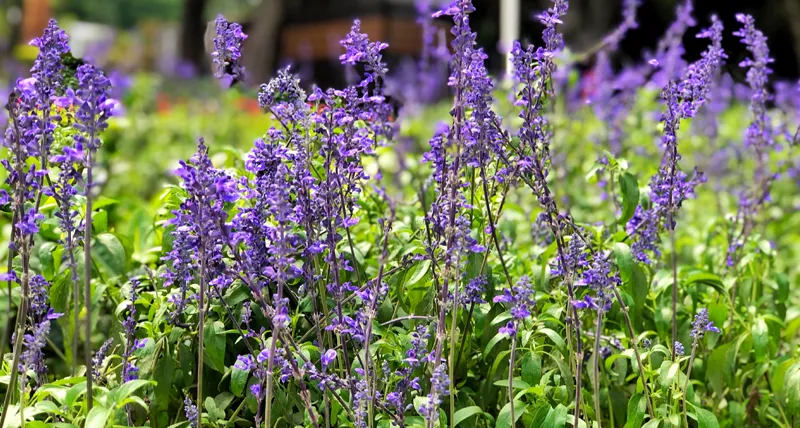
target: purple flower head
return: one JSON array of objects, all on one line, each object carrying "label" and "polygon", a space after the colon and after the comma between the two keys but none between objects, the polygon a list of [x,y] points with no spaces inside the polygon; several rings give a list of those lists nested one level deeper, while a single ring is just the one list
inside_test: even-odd
[{"label": "purple flower head", "polygon": [[308,113],[308,108],[306,104],[306,93],[300,86],[300,80],[294,75],[290,73],[290,68],[287,67],[278,71],[278,75],[274,78],[270,80],[268,84],[261,84],[258,96],[258,101],[261,108],[269,109],[278,117],[288,123],[292,121],[302,120]]},{"label": "purple flower head", "polygon": [[682,343],[676,341],[674,344],[675,352],[677,356],[683,356],[685,352],[685,351],[684,347]]},{"label": "purple flower head", "polygon": [[708,332],[721,333],[720,329],[714,325],[713,321],[709,321],[709,316],[708,309],[704,308],[697,313],[692,324],[693,328],[692,329],[691,336],[695,341],[702,339],[705,333]]},{"label": "purple flower head", "polygon": [[435,367],[431,380],[431,391],[427,397],[427,401],[422,407],[418,409],[419,413],[428,421],[435,421],[439,418],[438,409],[442,401],[442,397],[450,395],[450,380],[447,371],[447,364],[442,362]]},{"label": "purple flower head", "polygon": [[31,332],[25,334],[23,338],[23,344],[24,350],[20,358],[19,369],[20,373],[30,376],[34,387],[43,385],[46,380],[47,367],[45,356],[43,350],[46,345],[46,340],[50,330],[50,323],[47,319],[32,326]]},{"label": "purple flower head", "polygon": [[582,270],[578,279],[575,284],[577,286],[587,286],[595,293],[594,296],[586,295],[583,301],[574,301],[573,305],[580,309],[584,309],[588,308],[597,311],[605,312],[611,309],[614,295],[614,290],[621,282],[618,275],[611,273],[611,262],[596,256],[587,268]]},{"label": "purple flower head", "polygon": [[184,402],[185,415],[188,421],[191,428],[199,428],[199,420],[200,416],[198,410],[196,406],[190,398],[186,395]]},{"label": "purple flower head", "polygon": [[660,68],[653,77],[653,81],[658,87],[662,87],[669,81],[678,78],[685,64],[683,57],[685,50],[683,44],[683,38],[688,28],[695,26],[696,22],[693,16],[693,0],[687,0],[683,3],[680,3],[676,8],[676,15],[674,20],[658,43],[656,50],[655,57],[650,63]]},{"label": "purple flower head", "polygon": [[257,367],[254,361],[252,356],[248,354],[244,355],[238,355],[236,363],[235,361],[234,367],[240,370],[245,371],[249,371]]},{"label": "purple flower head", "polygon": [[641,0],[624,0],[623,5],[623,22],[618,27],[605,37],[604,42],[608,49],[612,51],[616,50],[619,44],[629,30],[634,29],[638,27],[637,16],[637,10],[641,4]]},{"label": "purple flower head", "polygon": [[530,283],[530,279],[526,276],[522,276],[517,283],[512,289],[505,288],[502,295],[495,296],[493,300],[496,303],[509,303],[511,306],[510,312],[515,320],[523,320],[531,315],[530,311],[535,307],[534,291]]},{"label": "purple flower head", "polygon": [[93,379],[99,380],[103,378],[103,373],[104,363],[107,356],[113,344],[113,338],[108,338],[103,344],[99,350],[93,355],[92,361]]},{"label": "purple flower head", "polygon": [[353,24],[350,32],[340,43],[345,49],[345,53],[340,55],[339,59],[342,64],[353,65],[360,63],[364,64],[366,73],[365,80],[362,81],[361,86],[365,86],[385,77],[387,70],[381,52],[387,48],[388,44],[381,42],[370,42],[367,34],[361,33],[361,25],[360,20],[355,20]]},{"label": "purple flower head", "polygon": [[214,50],[211,54],[215,68],[214,76],[219,79],[227,77],[235,81],[239,81],[244,80],[245,75],[245,71],[244,67],[241,63],[241,51],[244,40],[247,39],[247,35],[243,32],[240,24],[233,22],[228,22],[222,15],[218,15],[215,21],[216,27],[216,35],[213,41],[214,46]]},{"label": "purple flower head", "polygon": [[67,89],[67,94],[77,108],[75,115],[75,122],[73,126],[78,132],[74,136],[75,143],[95,152],[101,143],[99,134],[108,127],[107,120],[114,115],[115,103],[110,99],[111,84],[100,69],[90,64],[86,64],[79,67],[76,73],[78,84],[78,90]]},{"label": "purple flower head", "polygon": [[512,337],[516,335],[516,325],[514,321],[509,321],[506,325],[498,329],[499,333],[503,334],[507,334],[508,336]]},{"label": "purple flower head", "polygon": [[42,104],[48,105],[51,98],[60,92],[63,78],[61,71],[63,69],[62,56],[69,51],[69,39],[65,32],[58,25],[56,19],[50,19],[44,31],[43,35],[32,40],[29,44],[40,49],[31,71],[31,75],[36,88],[40,95]]},{"label": "purple flower head", "polygon": [[774,60],[771,58],[766,36],[755,27],[755,20],[751,15],[737,14],[735,19],[742,24],[742,28],[732,34],[741,38],[751,56],[740,62],[739,66],[748,69],[746,79],[751,91],[750,98],[750,112],[753,120],[747,130],[745,141],[746,146],[754,149],[756,156],[755,182],[761,187],[757,195],[749,196],[756,201],[755,205],[764,200],[768,194],[772,175],[768,170],[767,150],[775,145],[772,127],[767,112],[767,103],[771,98],[768,89],[768,82],[769,76],[772,72],[770,65]]},{"label": "purple flower head", "polygon": [[482,296],[488,283],[486,275],[479,275],[469,280],[464,291],[464,295],[461,300],[461,305],[468,306],[472,304],[479,304],[486,303]]},{"label": "purple flower head", "polygon": [[261,392],[261,385],[258,383],[256,383],[252,385],[251,384],[250,389],[251,393],[256,397],[259,397],[260,400]]},{"label": "purple flower head", "polygon": [[[198,144],[198,150],[188,162],[182,161],[177,173],[182,180],[182,186],[187,196],[174,212],[175,217],[170,221],[175,228],[172,233],[174,239],[172,250],[163,258],[167,263],[167,268],[164,274],[165,286],[177,286],[181,292],[180,297],[175,300],[175,309],[172,314],[173,320],[181,314],[186,304],[188,289],[196,274],[205,276],[205,281],[209,286],[224,289],[233,282],[232,274],[223,259],[224,253],[223,249],[229,244],[230,228],[226,204],[238,199],[239,195],[233,178],[225,172],[214,167],[210,159],[207,147],[201,138]],[[205,258],[205,270],[202,270],[201,255]]]},{"label": "purple flower head", "polygon": [[324,371],[336,358],[337,357],[337,353],[334,349],[329,349],[322,355],[321,359],[321,363]]}]

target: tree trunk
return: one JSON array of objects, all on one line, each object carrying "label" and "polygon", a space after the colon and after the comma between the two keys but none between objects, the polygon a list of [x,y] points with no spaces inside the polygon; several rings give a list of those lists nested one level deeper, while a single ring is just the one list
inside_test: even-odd
[{"label": "tree trunk", "polygon": [[255,84],[265,82],[270,78],[276,63],[281,24],[283,23],[286,6],[286,0],[263,0],[253,13],[253,18],[247,39],[244,45],[244,50],[242,58],[246,69],[247,84]]},{"label": "tree trunk", "polygon": [[207,0],[185,0],[183,14],[180,47],[180,51],[182,60],[193,65],[198,74],[207,72],[206,61],[206,56],[204,46],[204,38],[206,23],[204,16]]}]

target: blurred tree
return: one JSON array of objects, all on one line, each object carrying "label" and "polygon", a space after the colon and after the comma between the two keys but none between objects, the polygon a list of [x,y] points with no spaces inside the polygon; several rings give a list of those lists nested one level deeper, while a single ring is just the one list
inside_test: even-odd
[{"label": "blurred tree", "polygon": [[120,28],[128,29],[134,27],[141,21],[147,19],[165,21],[177,21],[180,16],[181,0],[58,0],[52,2],[57,16],[70,15],[79,20],[105,24]]},{"label": "blurred tree", "polygon": [[207,22],[205,16],[205,10],[208,3],[207,0],[184,0],[180,47],[182,60],[187,63],[192,64],[197,71],[205,69],[206,58],[203,40],[206,29]]}]

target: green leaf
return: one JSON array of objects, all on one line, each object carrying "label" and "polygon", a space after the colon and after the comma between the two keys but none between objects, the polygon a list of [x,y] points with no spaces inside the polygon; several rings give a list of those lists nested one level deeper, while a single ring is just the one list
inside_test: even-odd
[{"label": "green leaf", "polygon": [[230,390],[233,394],[237,396],[241,396],[243,392],[249,376],[249,371],[241,370],[234,367],[231,372]]},{"label": "green leaf", "polygon": [[48,281],[52,281],[55,274],[55,260],[53,254],[57,247],[57,244],[52,242],[45,242],[39,247],[38,256],[41,267],[41,273]]},{"label": "green leaf", "polygon": [[796,416],[800,415],[800,363],[796,363],[787,370],[784,383],[784,391],[787,401],[787,416]]},{"label": "green leaf", "polygon": [[110,394],[110,399],[114,402],[118,402],[124,400],[138,390],[148,385],[156,384],[156,382],[150,380],[140,379],[136,379],[127,382],[113,390]]},{"label": "green leaf", "polygon": [[634,394],[628,402],[627,419],[624,428],[636,428],[641,427],[645,416],[646,407],[646,403],[642,394]]},{"label": "green leaf", "polygon": [[695,411],[697,418],[698,424],[698,428],[719,428],[719,424],[717,419],[715,415],[711,412],[696,406]]},{"label": "green leaf", "polygon": [[770,385],[778,400],[782,402],[784,399],[784,391],[786,375],[789,369],[793,365],[798,361],[790,358],[789,360],[785,361],[776,367],[770,379]]},{"label": "green leaf", "polygon": [[409,269],[407,275],[406,286],[412,286],[418,283],[427,273],[430,268],[431,264],[431,260],[424,260],[413,267]]},{"label": "green leaf", "polygon": [[558,406],[553,409],[548,413],[547,417],[541,427],[554,428],[562,428],[566,425],[568,410],[563,404],[558,404]]},{"label": "green leaf", "polygon": [[522,379],[529,384],[534,385],[538,384],[542,375],[542,365],[541,356],[534,352],[530,352],[523,357],[522,366]]},{"label": "green leaf", "polygon": [[769,333],[767,325],[763,317],[758,317],[755,321],[751,328],[751,332],[753,339],[753,347],[757,362],[765,362],[768,356]]},{"label": "green leaf", "polygon": [[95,234],[107,232],[108,230],[108,214],[106,210],[101,210],[94,213],[92,219],[92,229]]},{"label": "green leaf", "polygon": [[[512,426],[511,415],[511,410],[510,403],[506,403],[499,413],[497,418],[495,428],[509,428]],[[524,412],[526,405],[525,403],[519,400],[514,400],[514,419],[513,423],[516,423],[519,418],[521,417]]]},{"label": "green leaf", "polygon": [[635,176],[627,172],[625,172],[619,176],[619,184],[622,197],[622,212],[618,221],[618,224],[625,224],[632,218],[639,203],[639,198],[640,194],[639,189],[638,182]]},{"label": "green leaf", "polygon": [[478,406],[470,406],[457,410],[453,416],[453,420],[452,422],[455,427],[461,422],[469,418],[483,413],[482,409]]},{"label": "green leaf", "polygon": [[566,348],[566,344],[563,338],[557,333],[553,330],[548,328],[543,328],[538,331],[544,334],[549,337],[556,347],[561,353],[566,358],[568,358],[567,350]]},{"label": "green leaf", "polygon": [[84,381],[84,383],[79,383],[68,389],[64,399],[64,403],[69,409],[75,404],[75,400],[86,392],[87,385]]},{"label": "green leaf", "polygon": [[634,263],[630,247],[624,243],[620,242],[614,244],[613,248],[615,256],[616,263],[619,269],[621,280],[625,283],[629,283],[633,277],[633,269]]},{"label": "green leaf", "polygon": [[678,362],[663,361],[660,371],[660,379],[661,387],[665,390],[672,386],[673,382],[677,380],[676,377],[680,370],[680,366]]},{"label": "green leaf", "polygon": [[719,346],[711,352],[708,363],[706,375],[712,387],[718,394],[722,394],[723,390],[733,368],[732,366],[733,352],[732,343]]},{"label": "green leaf", "polygon": [[113,409],[104,408],[96,404],[91,410],[87,416],[84,428],[104,428],[106,425],[109,418],[113,413]]},{"label": "green leaf", "polygon": [[118,201],[104,196],[99,196],[96,200],[92,201],[93,209],[96,210],[118,203]]},{"label": "green leaf", "polygon": [[92,260],[104,276],[110,278],[119,276],[124,274],[126,270],[127,260],[127,255],[122,243],[116,236],[110,233],[102,233],[95,236],[92,248]]},{"label": "green leaf", "polygon": [[220,321],[216,321],[205,325],[204,330],[204,348],[205,364],[217,371],[221,373],[225,373],[225,367],[224,362],[226,346],[226,336],[224,324]]},{"label": "green leaf", "polygon": [[[531,387],[528,383],[520,379],[516,378],[512,380],[512,389],[527,389]],[[499,386],[507,389],[508,385],[508,379],[499,380],[494,382],[494,386]]]},{"label": "green leaf", "polygon": [[169,350],[169,344],[167,344],[162,358],[159,359],[156,365],[154,376],[158,383],[155,388],[154,393],[154,400],[151,401],[151,419],[157,419],[156,416],[168,410],[171,389],[173,385],[173,381],[175,366],[175,362]]}]

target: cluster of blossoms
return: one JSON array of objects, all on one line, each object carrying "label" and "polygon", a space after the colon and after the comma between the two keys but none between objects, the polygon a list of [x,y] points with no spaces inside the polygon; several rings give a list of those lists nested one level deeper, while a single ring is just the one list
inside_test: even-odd
[{"label": "cluster of blossoms", "polygon": [[502,295],[495,296],[493,301],[496,303],[507,303],[511,305],[510,313],[511,313],[513,320],[508,322],[505,326],[500,328],[499,332],[511,336],[516,336],[518,324],[531,316],[531,311],[535,306],[535,292],[527,276],[522,276],[517,283],[512,289],[505,288]]},{"label": "cluster of blossoms", "polygon": [[743,26],[733,34],[739,37],[751,56],[739,63],[740,67],[747,68],[747,82],[751,89],[750,103],[751,123],[747,130],[744,145],[754,151],[756,163],[753,185],[741,192],[738,212],[734,222],[734,227],[729,236],[727,263],[729,267],[733,267],[741,256],[741,250],[747,237],[755,226],[756,218],[764,204],[769,201],[771,185],[777,175],[769,170],[769,150],[775,146],[774,131],[767,113],[767,102],[772,99],[768,89],[768,78],[772,71],[768,65],[774,61],[770,56],[766,35],[756,28],[754,19],[751,15],[737,14],[736,18]]},{"label": "cluster of blossoms", "polygon": [[0,192],[0,201],[3,205],[10,203],[13,224],[9,246],[9,260],[19,253],[22,271],[11,270],[0,277],[2,281],[13,282],[19,284],[25,309],[12,338],[15,344],[14,351],[19,357],[19,366],[13,369],[11,376],[15,378],[17,369],[23,377],[19,384],[23,388],[41,386],[46,380],[47,368],[43,351],[50,328],[50,322],[62,315],[54,312],[48,303],[49,282],[41,275],[33,273],[30,269],[31,256],[35,236],[44,217],[39,211],[43,195],[50,192],[44,182],[56,124],[62,118],[53,113],[53,104],[62,85],[61,68],[61,55],[69,50],[67,36],[52,19],[41,36],[30,43],[40,49],[31,71],[31,77],[17,81],[8,102],[9,121],[2,142],[9,152],[9,158],[0,161],[7,171],[5,183],[11,192],[4,189]]},{"label": "cluster of blossoms", "polygon": [[222,79],[229,79],[233,82],[244,80],[245,69],[241,64],[241,50],[243,43],[247,36],[243,31],[240,24],[228,22],[221,14],[215,20],[216,32],[216,36],[213,41],[214,46],[214,50],[211,54],[215,68],[215,77]]},{"label": "cluster of blossoms", "polygon": [[691,336],[696,342],[703,338],[704,334],[708,332],[721,333],[720,329],[714,325],[713,321],[709,321],[709,314],[708,309],[704,308],[698,312],[692,324]]},{"label": "cluster of blossoms", "polygon": [[675,217],[684,200],[693,196],[695,187],[706,180],[704,175],[696,170],[692,178],[680,171],[679,162],[681,158],[678,148],[677,132],[682,120],[694,117],[699,109],[705,102],[714,76],[726,57],[721,45],[723,26],[716,16],[712,16],[712,27],[698,34],[697,38],[709,38],[711,43],[700,59],[687,67],[680,81],[669,81],[662,91],[661,96],[667,106],[661,120],[664,124],[664,131],[661,141],[665,151],[659,172],[651,178],[651,205],[649,209],[639,206],[627,226],[628,233],[639,237],[632,246],[636,259],[645,263],[653,263],[650,253],[657,257],[661,254],[658,247],[659,229],[673,230],[675,226]]}]

